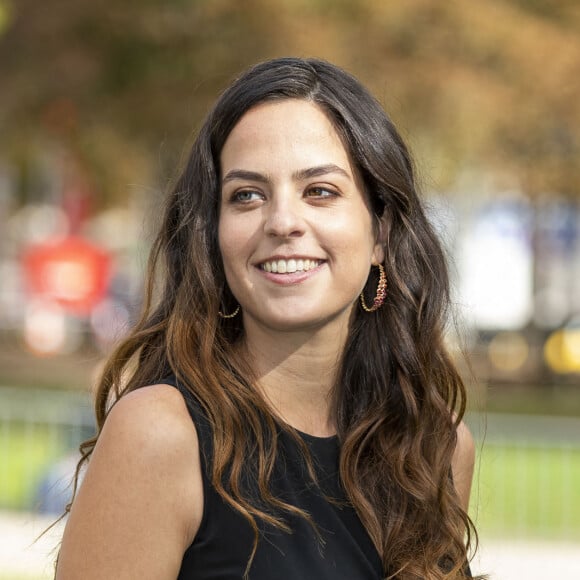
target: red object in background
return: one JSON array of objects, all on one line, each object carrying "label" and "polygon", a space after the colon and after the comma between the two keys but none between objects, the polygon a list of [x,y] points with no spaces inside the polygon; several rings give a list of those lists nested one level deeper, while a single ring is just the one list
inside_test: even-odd
[{"label": "red object in background", "polygon": [[89,314],[93,307],[103,299],[106,293],[111,271],[111,257],[108,252],[80,237],[72,236],[67,238],[30,247],[24,252],[23,265],[28,289],[35,296],[53,300],[71,313],[83,315]]}]

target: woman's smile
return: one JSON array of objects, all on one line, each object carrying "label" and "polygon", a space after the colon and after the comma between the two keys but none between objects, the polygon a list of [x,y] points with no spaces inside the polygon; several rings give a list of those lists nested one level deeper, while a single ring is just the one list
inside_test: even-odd
[{"label": "woman's smile", "polygon": [[285,274],[289,274],[297,272],[305,272],[317,268],[322,262],[322,260],[298,257],[296,258],[278,258],[268,259],[259,265],[260,269],[270,273]]},{"label": "woman's smile", "polygon": [[287,259],[279,258],[277,259],[271,259],[259,264],[258,268],[265,279],[279,285],[291,285],[300,284],[310,279],[319,273],[326,261],[322,260],[309,258],[291,258]]}]

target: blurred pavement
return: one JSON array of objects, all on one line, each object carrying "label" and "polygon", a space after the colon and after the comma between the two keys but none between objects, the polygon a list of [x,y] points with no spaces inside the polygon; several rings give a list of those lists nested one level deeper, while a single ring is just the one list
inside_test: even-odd
[{"label": "blurred pavement", "polygon": [[33,514],[10,512],[0,512],[0,580],[51,580],[54,576],[54,564],[60,539],[64,525],[60,523],[36,541],[34,540],[56,519],[51,516],[40,516]]},{"label": "blurred pavement", "polygon": [[473,573],[489,574],[490,580],[571,580],[580,579],[580,544],[574,543],[566,543],[532,540],[492,539],[481,536],[480,541],[481,549],[471,565]]}]

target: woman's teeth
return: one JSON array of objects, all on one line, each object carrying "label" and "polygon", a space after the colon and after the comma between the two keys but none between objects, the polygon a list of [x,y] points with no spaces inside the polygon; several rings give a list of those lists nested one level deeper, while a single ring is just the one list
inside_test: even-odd
[{"label": "woman's teeth", "polygon": [[276,260],[262,263],[260,267],[263,271],[282,274],[287,273],[293,273],[297,271],[307,271],[316,267],[320,264],[320,260],[302,259],[291,259],[287,260]]}]

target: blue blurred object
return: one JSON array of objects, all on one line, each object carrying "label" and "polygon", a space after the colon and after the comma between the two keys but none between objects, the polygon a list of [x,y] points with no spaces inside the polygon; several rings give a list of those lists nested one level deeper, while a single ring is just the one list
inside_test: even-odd
[{"label": "blue blurred object", "polygon": [[35,500],[35,506],[37,511],[42,514],[59,515],[63,514],[67,505],[70,501],[72,497],[73,484],[72,484],[78,458],[78,454],[69,454],[56,462],[48,469],[41,479],[37,489]]}]

